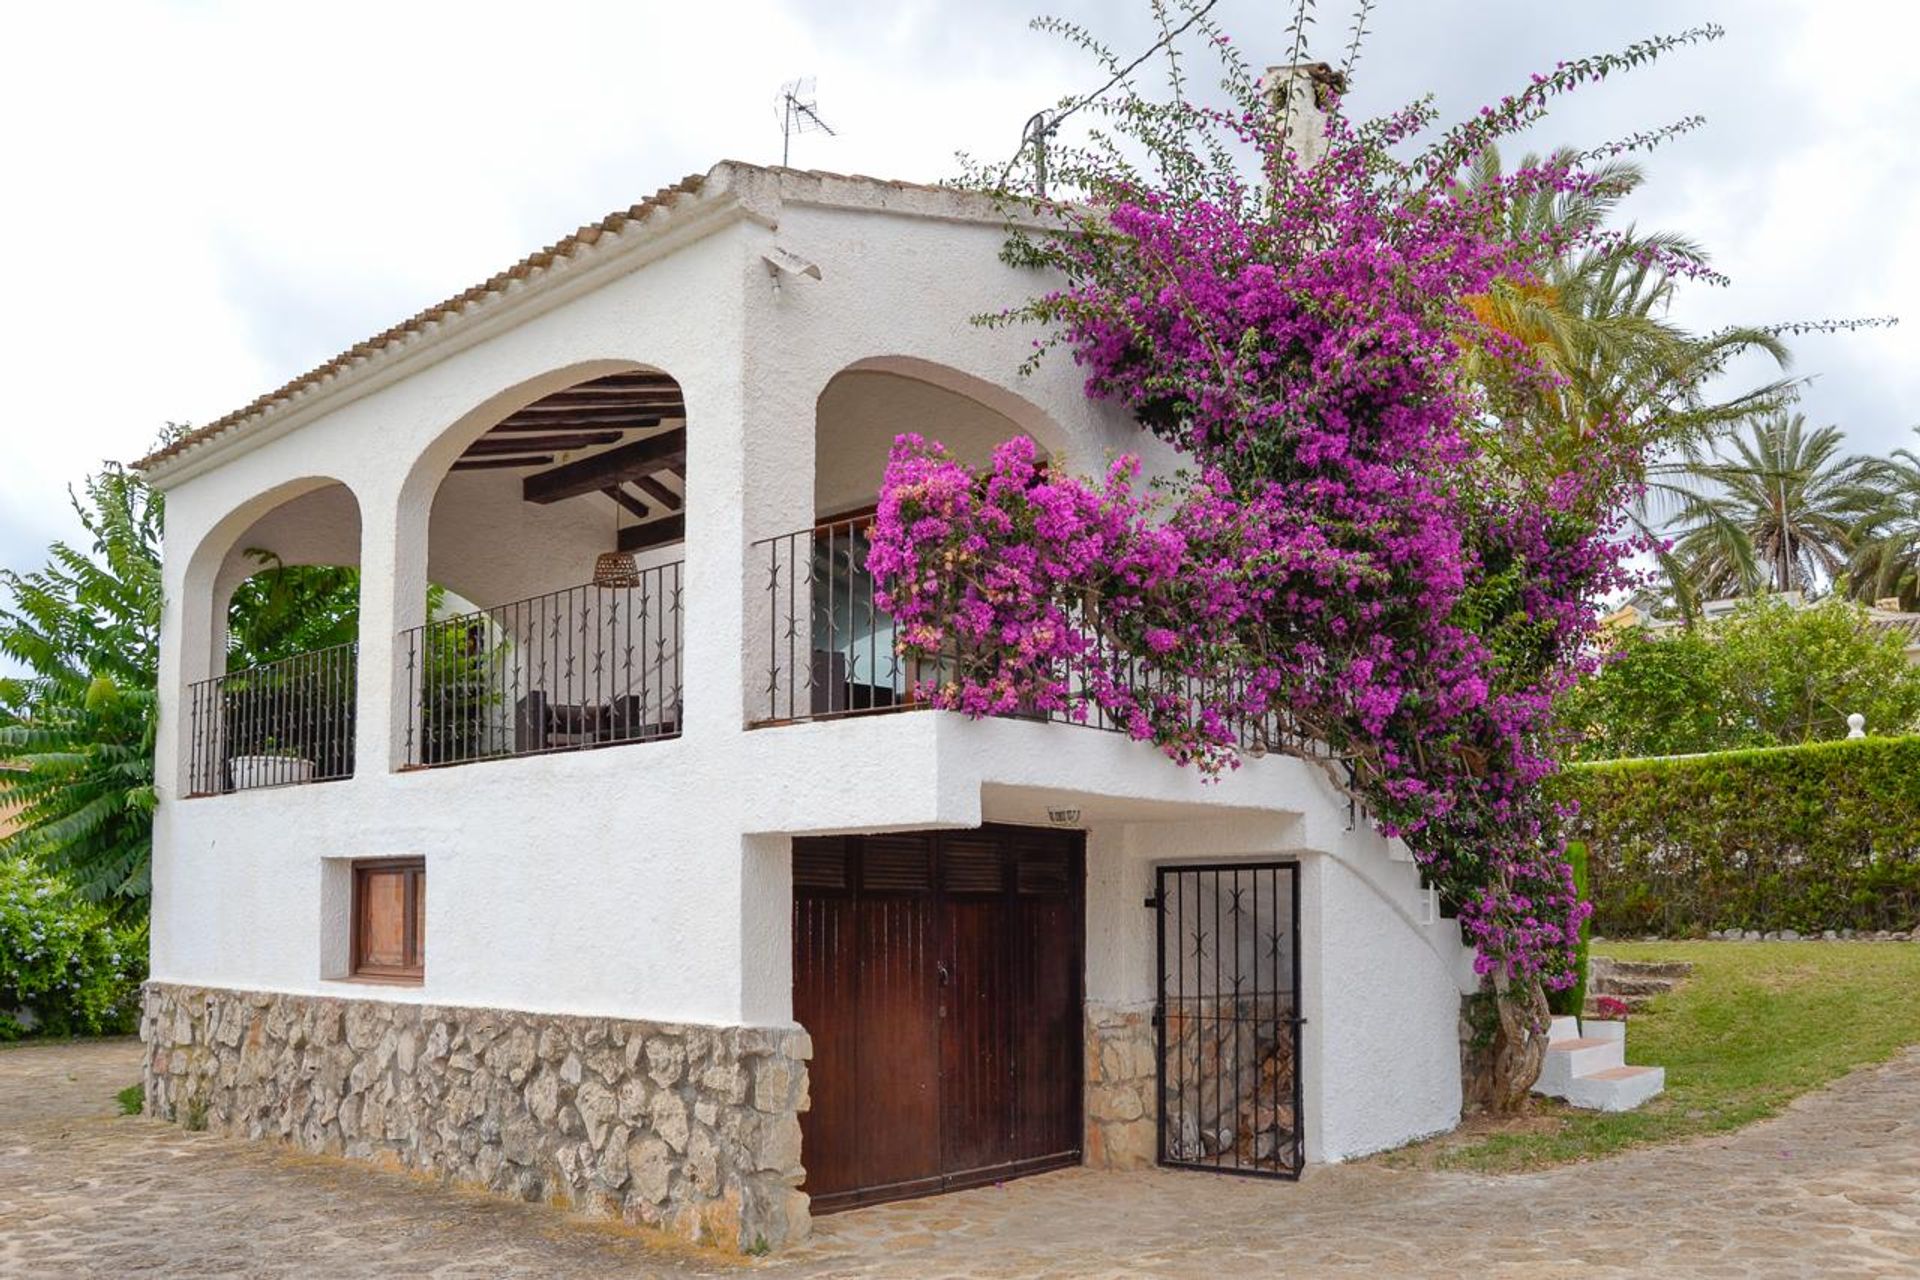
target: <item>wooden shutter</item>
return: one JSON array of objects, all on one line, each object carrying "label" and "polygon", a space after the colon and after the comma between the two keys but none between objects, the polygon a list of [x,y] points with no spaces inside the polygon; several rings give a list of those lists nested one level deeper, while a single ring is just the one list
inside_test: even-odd
[{"label": "wooden shutter", "polygon": [[423,859],[355,863],[352,942],[352,976],[382,981],[417,982],[423,979],[425,935]]}]

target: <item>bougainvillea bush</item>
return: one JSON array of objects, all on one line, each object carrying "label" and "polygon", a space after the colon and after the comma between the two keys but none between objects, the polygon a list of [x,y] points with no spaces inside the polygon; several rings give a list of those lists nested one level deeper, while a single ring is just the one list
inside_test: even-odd
[{"label": "bougainvillea bush", "polygon": [[1225,69],[1226,107],[1119,94],[1087,146],[1055,150],[1050,170],[1075,198],[1027,202],[1053,229],[1014,236],[1009,261],[1051,269],[1064,284],[1001,321],[1034,321],[1085,370],[1087,395],[1118,402],[1183,457],[1179,482],[1147,487],[1130,457],[1090,481],[1044,466],[1027,440],[1010,440],[979,473],[913,435],[897,440],[881,495],[871,560],[907,655],[941,665],[925,696],[977,716],[1033,707],[1103,717],[1210,774],[1235,767],[1248,747],[1311,758],[1388,833],[1402,837],[1454,908],[1518,1043],[1544,1022],[1545,991],[1573,982],[1572,954],[1584,913],[1539,784],[1553,769],[1546,742],[1553,701],[1580,669],[1601,598],[1623,585],[1632,544],[1622,526],[1649,439],[1645,421],[1586,420],[1575,438],[1539,439],[1530,407],[1560,395],[1564,378],[1526,344],[1482,319],[1489,298],[1535,286],[1546,263],[1579,253],[1627,253],[1664,274],[1700,274],[1699,258],[1656,241],[1624,241],[1578,219],[1515,234],[1514,202],[1592,196],[1601,181],[1570,152],[1473,185],[1458,175],[1496,140],[1535,121],[1551,97],[1714,31],[1693,32],[1565,66],[1422,147],[1434,119],[1424,104],[1363,124],[1340,115],[1343,76],[1321,67],[1310,88],[1328,109],[1324,159],[1302,164],[1278,103],[1194,9]]}]

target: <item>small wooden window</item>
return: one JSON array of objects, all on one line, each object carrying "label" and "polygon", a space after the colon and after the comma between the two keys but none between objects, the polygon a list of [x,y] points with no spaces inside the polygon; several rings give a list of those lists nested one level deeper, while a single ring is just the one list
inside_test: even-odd
[{"label": "small wooden window", "polygon": [[424,925],[425,873],[423,859],[356,862],[353,869],[352,976],[369,980],[418,983],[424,979]]}]

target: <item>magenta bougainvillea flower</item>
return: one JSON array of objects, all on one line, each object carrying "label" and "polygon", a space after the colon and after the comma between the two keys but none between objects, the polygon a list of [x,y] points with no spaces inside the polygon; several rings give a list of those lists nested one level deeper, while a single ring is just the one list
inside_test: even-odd
[{"label": "magenta bougainvillea flower", "polygon": [[[1516,232],[1506,214],[1516,201],[1589,192],[1595,180],[1564,156],[1467,189],[1450,178],[1475,149],[1532,120],[1545,97],[1585,77],[1562,71],[1450,134],[1412,164],[1391,158],[1428,120],[1416,109],[1358,128],[1332,116],[1323,161],[1296,168],[1269,113],[1252,103],[1238,115],[1187,108],[1182,124],[1222,132],[1259,153],[1261,181],[1188,180],[1213,154],[1195,146],[1192,165],[1162,163],[1158,182],[1117,161],[1081,163],[1086,203],[1054,207],[1059,232],[1019,241],[1018,259],[1054,268],[1063,283],[1020,314],[1043,322],[1085,371],[1087,395],[1120,403],[1183,457],[1184,483],[1152,490],[1130,456],[1090,480],[1044,465],[1030,440],[1009,440],[978,473],[919,436],[898,437],[885,475],[869,561],[905,653],[942,672],[921,691],[937,705],[980,716],[1034,708],[1102,718],[1212,775],[1237,766],[1249,745],[1313,758],[1391,834],[1404,838],[1455,909],[1484,975],[1562,988],[1585,914],[1539,787],[1554,766],[1544,747],[1553,700],[1580,671],[1602,597],[1627,581],[1621,519],[1642,461],[1637,444],[1601,425],[1570,454],[1517,466],[1513,405],[1553,389],[1555,376],[1475,305],[1495,290],[1534,287],[1544,260],[1605,245],[1597,230]],[[1663,272],[1697,267],[1644,248]]]}]

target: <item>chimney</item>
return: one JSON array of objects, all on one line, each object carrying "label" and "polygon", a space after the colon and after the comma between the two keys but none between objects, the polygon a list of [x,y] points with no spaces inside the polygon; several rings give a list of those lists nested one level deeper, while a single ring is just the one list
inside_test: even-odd
[{"label": "chimney", "polygon": [[1336,98],[1347,91],[1347,77],[1324,61],[1270,67],[1261,82],[1262,90],[1268,95],[1285,144],[1293,153],[1297,168],[1313,168],[1327,152],[1326,130],[1328,119]]}]

